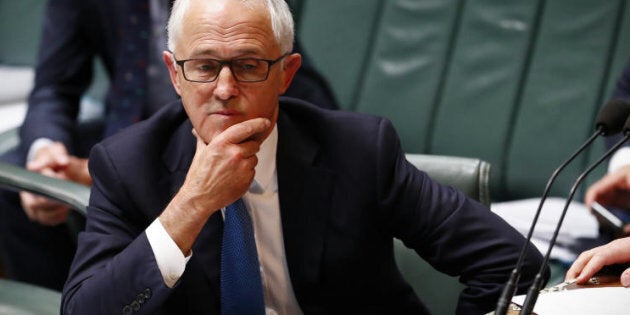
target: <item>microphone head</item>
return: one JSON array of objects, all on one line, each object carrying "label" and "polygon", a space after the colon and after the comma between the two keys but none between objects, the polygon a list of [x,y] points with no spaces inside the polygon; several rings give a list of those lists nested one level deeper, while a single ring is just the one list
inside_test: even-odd
[{"label": "microphone head", "polygon": [[622,99],[614,99],[607,103],[599,112],[596,119],[596,129],[601,130],[603,135],[606,136],[621,132],[622,130],[626,131],[624,124],[630,113],[630,103],[629,103]]}]

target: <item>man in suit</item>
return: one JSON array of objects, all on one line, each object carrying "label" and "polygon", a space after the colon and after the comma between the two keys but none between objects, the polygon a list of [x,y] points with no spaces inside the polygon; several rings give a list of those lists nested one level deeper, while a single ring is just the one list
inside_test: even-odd
[{"label": "man in suit", "polygon": [[[87,154],[95,143],[125,127],[150,116],[162,106],[178,97],[171,85],[162,58],[166,43],[165,27],[172,4],[170,0],[99,1],[93,0],[49,0],[46,8],[34,89],[30,95],[28,111],[20,131],[20,147],[1,159],[46,175],[62,178],[89,185],[92,181],[87,169]],[[11,278],[61,290],[77,245],[69,225],[82,225],[82,217],[72,217],[68,223],[69,207],[25,192],[19,194],[3,191],[0,195],[0,237],[3,261],[7,274]],[[80,101],[92,81],[93,63],[96,58],[100,59],[111,84],[104,101],[104,121],[78,124]],[[322,107],[334,109],[337,105],[325,81],[311,65],[301,72],[288,91],[289,95],[308,100]]]},{"label": "man in suit", "polygon": [[[293,21],[284,1],[177,0],[169,20],[169,52],[163,53],[174,88],[182,98],[148,119],[96,145],[89,157],[93,183],[85,233],[80,233],[78,249],[62,297],[62,314],[109,314],[116,313],[167,314],[230,314],[231,307],[250,307],[250,313],[305,314],[353,313],[422,314],[429,313],[398,271],[393,253],[393,237],[399,238],[442,272],[460,276],[467,287],[462,293],[458,308],[459,314],[481,314],[492,310],[526,240],[491,211],[452,188],[440,185],[406,161],[397,136],[389,120],[350,112],[324,110],[297,99],[281,98],[301,64],[301,54],[292,53]],[[232,237],[253,238],[246,252],[254,252],[254,272],[250,272],[240,287],[231,282],[235,276],[225,274],[241,262],[226,263],[233,250]],[[530,245],[519,288],[529,287],[543,257]],[[247,209],[240,221],[249,222],[250,233],[233,234],[233,217],[242,199]],[[248,292],[250,297],[238,299],[234,306],[232,296]]]}]

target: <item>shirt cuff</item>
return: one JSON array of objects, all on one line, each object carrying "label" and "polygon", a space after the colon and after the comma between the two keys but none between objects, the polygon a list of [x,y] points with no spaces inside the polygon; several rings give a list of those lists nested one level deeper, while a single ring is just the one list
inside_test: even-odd
[{"label": "shirt cuff", "polygon": [[179,248],[162,225],[157,217],[150,226],[146,229],[146,233],[148,240],[153,252],[159,269],[165,283],[169,288],[173,288],[182,275],[185,270],[186,265],[192,254],[186,258]]},{"label": "shirt cuff", "polygon": [[27,162],[29,162],[33,160],[37,151],[43,147],[52,143],[54,142],[50,139],[46,138],[37,138],[31,145],[28,152],[27,157]]},{"label": "shirt cuff", "polygon": [[622,147],[616,151],[610,159],[608,166],[608,172],[611,173],[625,166],[630,165],[630,147]]}]

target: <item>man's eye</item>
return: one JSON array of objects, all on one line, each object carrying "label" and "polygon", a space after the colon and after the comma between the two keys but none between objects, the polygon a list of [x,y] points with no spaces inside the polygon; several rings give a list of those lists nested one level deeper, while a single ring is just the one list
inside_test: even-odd
[{"label": "man's eye", "polygon": [[212,72],[216,71],[216,65],[212,63],[200,63],[195,66],[195,70],[201,72]]},{"label": "man's eye", "polygon": [[260,66],[260,62],[256,60],[241,60],[235,64],[241,71],[254,71],[258,70]]}]

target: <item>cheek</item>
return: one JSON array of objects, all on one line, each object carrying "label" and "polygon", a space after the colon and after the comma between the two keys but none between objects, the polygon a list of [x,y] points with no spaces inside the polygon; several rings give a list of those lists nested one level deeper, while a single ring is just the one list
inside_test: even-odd
[{"label": "cheek", "polygon": [[[247,90],[243,90],[241,95],[245,97],[250,107],[250,112],[252,116],[269,118],[277,111],[279,92],[277,84],[268,84],[263,87],[257,87]],[[269,83],[273,82],[271,79]]]},{"label": "cheek", "polygon": [[255,93],[247,96],[247,100],[246,103],[248,104],[249,110],[247,110],[248,114],[248,118],[262,117],[269,118],[273,118],[277,107],[278,101],[278,95],[271,93]]},{"label": "cheek", "polygon": [[[211,98],[212,94],[211,90],[207,86],[203,86],[185,85],[183,89],[181,89],[180,96],[183,103],[190,105],[186,110],[189,117],[195,117],[191,115],[201,115],[204,109]],[[186,82],[186,83],[190,84],[190,82]]]}]

